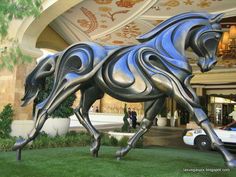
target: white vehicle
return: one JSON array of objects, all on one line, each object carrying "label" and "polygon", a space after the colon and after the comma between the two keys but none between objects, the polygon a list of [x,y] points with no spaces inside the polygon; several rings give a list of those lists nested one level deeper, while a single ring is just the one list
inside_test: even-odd
[{"label": "white vehicle", "polygon": [[[211,144],[210,140],[202,129],[194,129],[196,130],[191,130],[187,131],[183,138],[184,143],[188,145],[194,146],[201,150],[211,150]],[[225,146],[231,150],[236,149],[236,131],[231,129],[226,130],[220,129],[214,129],[217,135],[221,140],[224,144]]]}]

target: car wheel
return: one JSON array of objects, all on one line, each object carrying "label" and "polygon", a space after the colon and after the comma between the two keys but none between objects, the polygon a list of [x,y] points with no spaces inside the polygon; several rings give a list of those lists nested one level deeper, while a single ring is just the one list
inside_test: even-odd
[{"label": "car wheel", "polygon": [[207,151],[207,150],[211,150],[211,142],[207,136],[198,136],[197,138],[196,136],[195,143],[196,147],[200,150]]}]

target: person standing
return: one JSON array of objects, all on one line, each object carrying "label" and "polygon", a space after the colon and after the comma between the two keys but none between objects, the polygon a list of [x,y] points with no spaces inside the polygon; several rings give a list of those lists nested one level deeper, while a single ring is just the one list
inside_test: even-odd
[{"label": "person standing", "polygon": [[131,111],[132,113],[130,106],[128,109],[128,121],[131,128],[132,126],[132,118]]},{"label": "person standing", "polygon": [[130,132],[130,125],[128,121],[129,117],[127,109],[127,105],[125,104],[124,108],[124,112],[123,123],[124,121],[122,128],[121,127],[122,132]]},{"label": "person standing", "polygon": [[132,127],[132,128],[136,129],[137,121],[137,114],[134,108],[131,113]]},{"label": "person standing", "polygon": [[99,111],[98,106],[96,106],[96,108],[95,112],[98,113]]}]

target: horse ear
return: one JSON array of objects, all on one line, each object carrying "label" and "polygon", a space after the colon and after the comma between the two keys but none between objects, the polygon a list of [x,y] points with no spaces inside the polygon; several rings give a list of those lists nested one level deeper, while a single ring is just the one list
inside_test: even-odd
[{"label": "horse ear", "polygon": [[222,18],[223,18],[224,14],[225,13],[222,13],[218,14],[212,15],[211,20],[212,23],[219,23]]}]

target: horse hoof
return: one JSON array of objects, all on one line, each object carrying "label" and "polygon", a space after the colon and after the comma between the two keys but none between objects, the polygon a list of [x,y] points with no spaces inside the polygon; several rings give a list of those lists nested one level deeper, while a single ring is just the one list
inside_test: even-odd
[{"label": "horse hoof", "polygon": [[14,144],[12,148],[13,151],[17,151],[19,149],[21,149],[19,148],[21,147],[16,144]]},{"label": "horse hoof", "polygon": [[126,153],[125,148],[122,148],[116,152],[116,157],[120,159],[125,156]]},{"label": "horse hoof", "polygon": [[90,151],[93,157],[98,157],[98,149],[94,148],[91,148]]},{"label": "horse hoof", "polygon": [[116,157],[124,157],[130,150],[131,149],[130,146],[126,146],[128,147],[122,148],[116,152]]},{"label": "horse hoof", "polygon": [[93,157],[97,158],[98,156],[98,152],[93,152]]},{"label": "horse hoof", "polygon": [[122,154],[121,155],[121,150],[118,150],[115,155],[117,158],[121,158]]},{"label": "horse hoof", "polygon": [[18,150],[22,148],[26,142],[27,141],[23,139],[19,139],[15,141],[17,142],[13,145],[12,150],[14,151]]},{"label": "horse hoof", "polygon": [[118,157],[116,158],[118,162],[119,161],[121,160],[121,157]]},{"label": "horse hoof", "polygon": [[98,157],[98,153],[100,146],[100,142],[98,141],[94,141],[91,146],[90,151],[92,153],[93,157]]},{"label": "horse hoof", "polygon": [[232,160],[227,162],[226,165],[230,168],[236,168],[236,160],[234,159]]}]

